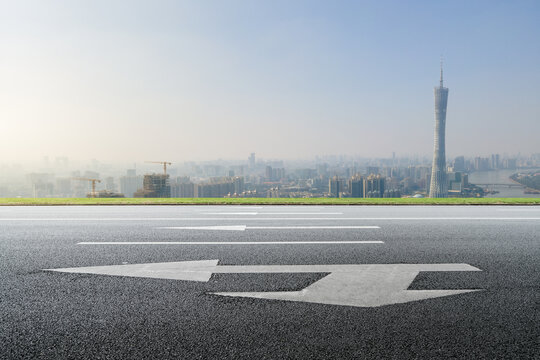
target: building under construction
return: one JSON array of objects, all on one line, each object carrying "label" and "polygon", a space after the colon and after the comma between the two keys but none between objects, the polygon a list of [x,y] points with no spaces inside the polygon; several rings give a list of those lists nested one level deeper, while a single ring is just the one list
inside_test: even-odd
[{"label": "building under construction", "polygon": [[171,189],[169,181],[169,174],[150,174],[148,175],[144,175],[143,184],[143,188],[138,190],[134,193],[134,197],[145,198],[171,198]]}]

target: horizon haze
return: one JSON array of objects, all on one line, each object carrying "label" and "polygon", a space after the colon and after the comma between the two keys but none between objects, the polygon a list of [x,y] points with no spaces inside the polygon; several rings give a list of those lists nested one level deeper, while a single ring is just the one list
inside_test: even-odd
[{"label": "horizon haze", "polygon": [[390,157],[392,153],[427,156],[433,152],[434,107],[432,90],[439,82],[439,57],[444,56],[445,85],[449,87],[446,152],[451,155],[539,153],[540,115],[540,84],[539,2],[453,1],[444,2],[356,1],[325,2],[321,1],[224,2],[164,1],[158,3],[141,1],[0,1],[0,116],[1,122],[0,163],[32,162],[45,156],[123,162],[169,159],[175,161],[222,159],[244,159],[253,151],[261,158],[286,159],[312,158],[323,154],[343,154],[366,157]]}]

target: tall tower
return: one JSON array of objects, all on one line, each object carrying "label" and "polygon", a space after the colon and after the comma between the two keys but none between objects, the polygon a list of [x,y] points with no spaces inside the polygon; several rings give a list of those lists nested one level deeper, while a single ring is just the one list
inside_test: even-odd
[{"label": "tall tower", "polygon": [[440,86],[434,88],[435,106],[435,122],[434,145],[434,151],[430,186],[429,197],[434,198],[444,198],[448,197],[448,189],[446,169],[445,146],[445,131],[446,115],[448,95],[448,88],[443,87],[443,75],[442,60],[441,58],[440,81]]}]

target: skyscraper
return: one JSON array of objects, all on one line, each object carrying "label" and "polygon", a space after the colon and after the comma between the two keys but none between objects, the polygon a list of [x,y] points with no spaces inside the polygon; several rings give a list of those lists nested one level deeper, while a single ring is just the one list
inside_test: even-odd
[{"label": "skyscraper", "polygon": [[444,198],[448,197],[448,189],[446,169],[445,148],[445,128],[448,93],[448,88],[443,87],[443,73],[442,62],[441,60],[440,81],[440,86],[434,88],[435,106],[435,122],[434,145],[434,150],[431,179],[430,184],[429,197],[434,198]]}]

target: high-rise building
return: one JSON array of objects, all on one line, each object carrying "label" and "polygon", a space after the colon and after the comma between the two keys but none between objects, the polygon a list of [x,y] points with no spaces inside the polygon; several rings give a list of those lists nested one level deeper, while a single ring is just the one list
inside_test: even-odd
[{"label": "high-rise building", "polygon": [[455,158],[453,165],[454,171],[458,171],[461,172],[465,170],[465,160],[464,156],[459,156]]},{"label": "high-rise building", "polygon": [[375,175],[371,174],[371,175],[364,179],[364,186],[363,191],[364,197],[371,198],[380,198],[384,196],[385,190],[385,178],[380,175]]},{"label": "high-rise building", "polygon": [[241,194],[245,189],[245,184],[244,177],[243,177],[238,176],[233,178],[234,188],[234,192],[237,194]]},{"label": "high-rise building", "polygon": [[194,191],[194,197],[228,197],[237,195],[243,191],[244,185],[244,181],[243,177],[219,177],[215,178],[211,178],[208,182],[195,184]]},{"label": "high-rise building", "polygon": [[340,179],[336,176],[332,177],[334,178],[329,179],[329,192],[332,197],[340,197],[340,192],[341,194],[344,190],[344,180]]},{"label": "high-rise building", "polygon": [[250,169],[254,169],[255,167],[255,153],[251,153],[248,159],[249,163],[249,167]]},{"label": "high-rise building", "polygon": [[273,168],[270,166],[266,166],[265,171],[265,175],[266,181],[273,181]]},{"label": "high-rise building", "polygon": [[356,198],[363,198],[364,196],[364,179],[361,175],[356,175],[349,179],[349,191],[351,195],[351,197]]},{"label": "high-rise building", "polygon": [[186,176],[181,176],[171,181],[171,197],[178,198],[190,198],[194,197],[194,193],[195,183],[191,182],[190,177]]},{"label": "high-rise building", "polygon": [[500,155],[498,154],[492,154],[491,157],[490,164],[490,168],[493,169],[499,169],[501,164],[500,161]]},{"label": "high-rise building", "polygon": [[105,188],[107,191],[114,192],[116,191],[116,185],[113,177],[106,177],[105,180]]},{"label": "high-rise building", "polygon": [[474,162],[474,169],[480,171],[485,171],[489,170],[490,166],[490,163],[489,158],[475,157]]},{"label": "high-rise building", "polygon": [[507,169],[515,169],[517,166],[517,159],[505,159],[503,162],[503,167]]},{"label": "high-rise building", "polygon": [[72,181],[74,181],[70,178],[58,178],[56,179],[55,192],[56,196],[63,197],[71,197],[72,195]]},{"label": "high-rise building", "polygon": [[120,192],[122,193],[127,197],[133,197],[135,192],[139,189],[143,187],[143,177],[136,175],[136,169],[128,169],[125,176],[120,177]]},{"label": "high-rise building", "polygon": [[430,184],[429,197],[434,198],[444,198],[448,197],[448,188],[446,170],[445,145],[445,131],[446,115],[448,95],[448,88],[443,87],[443,75],[442,62],[441,60],[440,81],[440,86],[434,88],[435,106],[435,122],[434,145],[434,151]]}]

